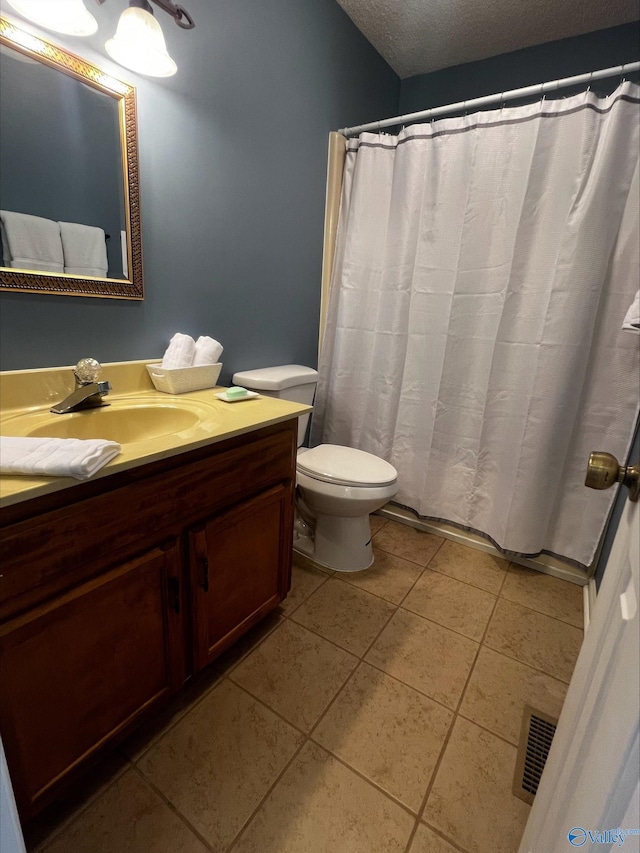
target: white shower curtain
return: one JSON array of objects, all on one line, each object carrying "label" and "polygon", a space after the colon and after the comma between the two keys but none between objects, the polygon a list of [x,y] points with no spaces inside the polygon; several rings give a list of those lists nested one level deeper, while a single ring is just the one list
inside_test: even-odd
[{"label": "white shower curtain", "polygon": [[609,98],[599,98],[588,92],[571,98],[482,113],[409,127],[397,136],[365,134],[348,145],[328,321],[321,354],[313,439],[357,447],[384,457],[399,470],[399,490],[395,500],[425,517],[443,519],[486,534],[502,549],[523,554],[556,553],[586,566],[592,561],[614,494],[586,489],[583,484],[589,451],[606,450],[625,460],[638,410],[638,337],[620,330],[639,283],[639,87],[625,82]]}]

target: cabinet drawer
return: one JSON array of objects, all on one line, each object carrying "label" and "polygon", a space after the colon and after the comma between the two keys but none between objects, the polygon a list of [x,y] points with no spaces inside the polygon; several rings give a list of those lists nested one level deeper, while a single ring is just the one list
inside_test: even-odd
[{"label": "cabinet drawer", "polygon": [[48,796],[50,789],[107,741],[182,685],[184,678],[184,649],[176,546],[165,551],[156,549],[0,627],[0,724],[7,752],[7,758],[21,815],[28,817]]}]

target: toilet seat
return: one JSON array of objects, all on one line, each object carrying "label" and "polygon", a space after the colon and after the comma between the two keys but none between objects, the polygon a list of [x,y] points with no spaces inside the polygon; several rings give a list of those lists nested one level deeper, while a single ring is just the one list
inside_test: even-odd
[{"label": "toilet seat", "polygon": [[363,488],[377,488],[394,484],[397,479],[396,469],[384,460],[370,453],[353,448],[329,444],[323,444],[299,454],[297,461],[297,471],[317,481],[339,485]]}]

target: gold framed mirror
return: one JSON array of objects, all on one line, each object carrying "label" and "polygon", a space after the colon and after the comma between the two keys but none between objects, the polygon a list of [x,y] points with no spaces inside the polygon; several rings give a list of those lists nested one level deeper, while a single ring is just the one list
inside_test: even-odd
[{"label": "gold framed mirror", "polygon": [[0,230],[2,238],[2,264],[0,268],[0,290],[143,300],[143,284],[136,104],[135,89],[62,48],[22,30],[6,18],[0,17],[0,159]]}]

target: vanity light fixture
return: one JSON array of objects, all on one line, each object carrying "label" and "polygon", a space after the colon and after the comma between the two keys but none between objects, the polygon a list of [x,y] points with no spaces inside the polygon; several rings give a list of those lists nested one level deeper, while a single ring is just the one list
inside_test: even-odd
[{"label": "vanity light fixture", "polygon": [[[167,77],[176,73],[177,65],[168,54],[162,29],[156,20],[149,0],[129,0],[129,7],[123,11],[118,22],[115,36],[106,42],[105,47],[110,57],[120,64],[138,73],[150,76]],[[98,28],[97,20],[88,12],[82,0],[6,0],[10,5],[25,18],[45,28],[70,35],[84,36],[94,34]],[[156,5],[173,17],[176,24],[183,29],[192,29],[196,24],[185,9],[169,0],[152,0]],[[99,6],[107,0],[94,0]]]},{"label": "vanity light fixture", "polygon": [[96,32],[98,28],[97,21],[86,8],[81,0],[8,0],[9,4],[20,14],[27,19],[47,29],[73,36],[87,36]]},{"label": "vanity light fixture", "polygon": [[[177,65],[168,53],[162,29],[153,14],[153,9],[147,0],[130,0],[129,6],[120,17],[114,38],[108,40],[105,45],[106,51],[116,62],[136,72],[146,75],[160,77],[172,76],[177,70]],[[177,25],[187,30],[193,28],[194,22],[183,8],[175,5],[167,0],[154,0],[163,10],[171,14]]]}]

